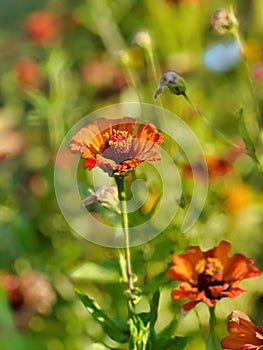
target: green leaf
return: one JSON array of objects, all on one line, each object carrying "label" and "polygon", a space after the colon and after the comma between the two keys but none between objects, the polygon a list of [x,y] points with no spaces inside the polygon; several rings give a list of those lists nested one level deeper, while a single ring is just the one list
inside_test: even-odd
[{"label": "green leaf", "polygon": [[161,337],[157,339],[153,342],[153,349],[156,350],[164,350],[162,349],[169,350],[175,350],[173,349],[179,350],[183,350],[187,344],[191,339],[191,337],[179,337],[175,336],[175,337],[168,338],[164,337]]},{"label": "green leaf", "polygon": [[98,265],[98,264],[90,262],[87,262],[78,267],[71,273],[71,277],[75,279],[82,279],[89,280],[97,282],[110,283],[115,283],[119,282],[120,278],[119,273],[115,270],[111,269],[110,267]]},{"label": "green leaf", "polygon": [[127,342],[129,339],[129,328],[126,322],[116,318],[111,318],[105,313],[103,311],[100,307],[95,301],[95,300],[91,298],[81,291],[75,289],[75,292],[94,319],[99,322],[104,330],[108,335],[112,339],[118,342],[123,343]]},{"label": "green leaf", "polygon": [[150,308],[150,319],[151,329],[153,329],[155,324],[157,320],[158,314],[158,309],[160,297],[160,291],[161,290],[157,289],[152,298]]},{"label": "green leaf", "polygon": [[149,341],[150,331],[150,322],[145,325],[139,314],[138,316],[135,313],[129,321],[130,327],[130,332],[129,349],[132,350],[144,350],[148,348],[147,346]]},{"label": "green leaf", "polygon": [[178,319],[175,318],[171,320],[171,321],[159,334],[160,337],[168,337],[172,334],[174,333],[175,329],[176,328],[178,323]]}]

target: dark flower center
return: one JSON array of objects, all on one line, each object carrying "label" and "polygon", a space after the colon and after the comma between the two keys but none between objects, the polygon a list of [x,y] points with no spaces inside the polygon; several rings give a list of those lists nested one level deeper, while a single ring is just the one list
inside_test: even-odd
[{"label": "dark flower center", "polygon": [[103,157],[110,159],[114,161],[118,164],[126,160],[133,158],[132,145],[132,136],[127,132],[129,131],[122,131],[113,129],[113,135],[108,135],[108,133],[107,132],[104,136],[108,139],[105,143],[105,147],[102,153]]},{"label": "dark flower center", "polygon": [[224,283],[223,274],[223,266],[220,260],[216,258],[211,257],[207,257],[207,258],[201,260],[197,263],[195,267],[195,271],[198,273],[197,286],[199,290],[205,290],[208,297],[211,297],[210,293],[209,286],[214,286],[221,285]]}]

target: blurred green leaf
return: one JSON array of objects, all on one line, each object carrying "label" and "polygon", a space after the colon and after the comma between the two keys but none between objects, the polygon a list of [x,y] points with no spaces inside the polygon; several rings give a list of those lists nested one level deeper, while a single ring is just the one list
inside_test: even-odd
[{"label": "blurred green leaf", "polygon": [[174,333],[176,327],[178,323],[178,321],[175,317],[159,334],[160,337],[164,337],[164,338]]},{"label": "blurred green leaf", "polygon": [[111,318],[105,313],[103,311],[100,307],[95,301],[95,300],[91,298],[84,293],[76,289],[75,288],[75,292],[89,312],[96,321],[100,323],[105,332],[109,335],[109,337],[118,342],[127,342],[129,338],[129,328],[126,322],[116,318]]},{"label": "blurred green leaf", "polygon": [[170,338],[159,338],[154,342],[153,347],[154,350],[164,350],[162,349],[169,350],[175,350],[173,349],[179,350],[183,350],[187,344],[191,339],[191,337],[175,337],[177,336]]},{"label": "blurred green leaf", "polygon": [[[215,345],[216,343],[216,348],[219,349],[221,349],[221,343],[219,338],[217,336],[215,340],[213,340],[211,334],[210,334],[207,340],[206,346],[206,350],[213,350],[215,349]],[[213,343],[215,342],[215,344]]]},{"label": "blurred green leaf", "polygon": [[117,271],[110,268],[110,267],[106,266],[102,266],[92,262],[87,262],[73,270],[71,274],[71,278],[77,279],[81,279],[90,280],[103,283],[115,283],[119,282],[120,278],[120,277]]}]

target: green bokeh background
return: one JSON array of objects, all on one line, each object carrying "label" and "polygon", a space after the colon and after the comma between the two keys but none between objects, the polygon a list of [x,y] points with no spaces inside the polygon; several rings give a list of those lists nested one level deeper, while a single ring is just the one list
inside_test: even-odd
[{"label": "green bokeh background", "polygon": [[[94,297],[111,316],[126,317],[125,284],[121,284],[117,250],[96,245],[85,240],[71,229],[62,215],[56,201],[53,177],[55,156],[65,134],[82,117],[102,107],[121,102],[139,101],[163,106],[184,120],[197,136],[205,153],[224,159],[232,163],[233,169],[231,173],[210,180],[206,203],[200,218],[187,234],[182,234],[179,229],[192,193],[192,182],[182,171],[186,156],[170,139],[165,146],[173,156],[181,176],[183,192],[182,204],[174,220],[161,235],[146,244],[131,249],[133,269],[138,278],[138,284],[151,293],[158,285],[158,275],[164,272],[173,254],[180,253],[190,245],[200,245],[202,249],[211,249],[223,238],[232,242],[232,253],[238,252],[254,258],[258,267],[263,268],[262,248],[263,244],[263,176],[252,159],[245,155],[232,156],[236,152],[204,122],[181,96],[174,96],[166,88],[159,100],[152,99],[162,72],[172,68],[184,76],[190,97],[206,117],[211,125],[237,144],[240,139],[235,112],[242,107],[247,127],[257,150],[258,160],[263,160],[262,135],[257,120],[262,120],[263,80],[255,79],[251,88],[246,64],[241,59],[232,68],[220,73],[210,70],[204,65],[202,57],[206,48],[217,43],[233,41],[232,35],[219,36],[210,28],[210,19],[216,8],[233,6],[238,19],[247,54],[250,74],[263,61],[263,0],[204,0],[197,5],[183,0],[177,4],[168,4],[165,0],[81,1],[52,0],[26,1],[0,1],[0,136],[1,140],[0,151],[10,153],[0,164],[0,271],[18,274],[32,270],[42,271],[48,276],[58,298],[50,314],[35,317],[24,332],[15,329],[4,289],[0,292],[0,340],[2,349],[93,350],[107,349],[102,343],[113,344],[86,311],[74,293],[74,287],[78,287]],[[157,326],[160,330],[174,317],[178,322],[175,334],[195,336],[185,349],[204,349],[208,328],[208,308],[201,303],[186,315],[180,313],[181,301],[175,302],[170,299],[170,291],[178,282],[171,282],[162,290],[160,310]],[[240,282],[248,292],[234,300],[222,299],[217,305],[218,333],[221,337],[227,335],[226,318],[231,311],[237,309],[244,311],[259,325],[263,325],[262,294],[262,277]],[[44,44],[35,43],[25,34],[24,23],[30,13],[37,10],[49,11],[57,15],[61,25],[58,37]],[[14,66],[23,57],[30,57],[36,61],[41,72],[43,84],[37,89],[20,85]],[[146,50],[133,43],[134,34],[146,29],[152,38],[153,62]],[[147,167],[137,168],[136,176],[154,184],[148,206],[154,205],[154,199],[160,195],[161,187],[147,172]],[[119,221],[112,212],[96,204],[90,209],[106,220]],[[88,79],[83,72],[85,67],[89,75],[95,68],[94,62],[99,64],[97,76]],[[82,170],[81,179],[91,188],[90,178]],[[146,296],[137,307],[143,311],[148,308]]]}]

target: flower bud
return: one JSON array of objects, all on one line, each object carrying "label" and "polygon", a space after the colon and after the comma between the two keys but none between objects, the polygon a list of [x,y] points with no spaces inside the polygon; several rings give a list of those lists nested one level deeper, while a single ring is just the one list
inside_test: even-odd
[{"label": "flower bud", "polygon": [[159,86],[154,96],[155,99],[161,94],[164,87],[167,86],[171,92],[177,95],[185,95],[186,87],[186,85],[184,79],[174,71],[167,71],[162,75],[160,79]]},{"label": "flower bud", "polygon": [[101,186],[94,192],[91,190],[89,190],[91,194],[91,196],[86,197],[82,202],[84,206],[88,206],[94,204],[92,203],[98,202],[109,209],[113,210],[118,213],[120,213],[120,212],[117,187],[115,186]]},{"label": "flower bud", "polygon": [[214,30],[220,34],[224,34],[238,28],[238,22],[231,7],[229,11],[223,8],[218,8],[214,13],[211,20],[211,25]]},{"label": "flower bud", "polygon": [[146,31],[140,31],[136,33],[133,39],[133,43],[146,50],[150,50],[151,48],[152,43],[151,42],[151,38],[148,32]]}]

